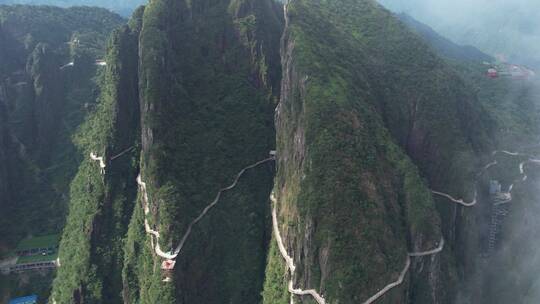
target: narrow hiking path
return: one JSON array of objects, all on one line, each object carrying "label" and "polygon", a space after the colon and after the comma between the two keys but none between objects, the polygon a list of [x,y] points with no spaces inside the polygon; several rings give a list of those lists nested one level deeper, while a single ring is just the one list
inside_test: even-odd
[{"label": "narrow hiking path", "polygon": [[319,294],[316,290],[312,289],[305,290],[299,289],[295,289],[293,285],[294,285],[293,280],[296,268],[293,260],[289,255],[285,247],[280,233],[276,210],[277,200],[272,192],[270,198],[273,205],[272,210],[272,216],[274,233],[278,246],[280,252],[286,263],[291,276],[291,278],[288,285],[288,289],[291,294],[302,296],[305,295],[311,295],[318,304],[327,304],[323,296]]},{"label": "narrow hiking path", "polygon": [[164,252],[160,247],[159,240],[160,236],[159,232],[151,228],[148,222],[147,216],[150,212],[149,202],[149,198],[146,184],[142,179],[141,174],[137,178],[137,182],[142,195],[143,207],[145,216],[144,223],[146,232],[156,239],[151,238],[154,243],[153,247],[156,254],[162,258],[168,260],[175,260],[183,248],[192,231],[193,227],[206,216],[210,210],[218,204],[223,193],[231,190],[236,187],[240,178],[244,175],[246,171],[252,169],[270,161],[274,161],[276,157],[273,156],[257,162],[242,169],[236,176],[232,184],[219,190],[216,196],[212,202],[204,208],[197,218],[196,218],[188,225],[188,229],[181,239],[179,244],[173,252]]},{"label": "narrow hiking path", "polygon": [[223,193],[232,189],[235,188],[238,183],[239,179],[243,176],[246,171],[252,169],[270,161],[274,161],[276,157],[272,156],[270,157],[255,163],[242,169],[237,175],[233,182],[230,186],[220,189],[215,198],[208,206],[204,208],[200,215],[190,223],[187,230],[180,243],[177,247],[172,255],[172,259],[176,258],[182,249],[190,234],[194,225],[196,225],[208,212],[211,209],[218,203]]},{"label": "narrow hiking path", "polygon": [[[442,238],[437,248],[433,250],[424,252],[410,253],[408,255],[405,266],[397,280],[391,283],[382,289],[376,294],[362,304],[370,304],[377,300],[390,290],[402,284],[403,280],[411,265],[411,257],[420,257],[440,253],[444,247],[444,238]],[[491,154],[494,156],[498,153],[506,154],[512,156],[525,156],[530,158],[526,161],[521,162],[519,166],[520,174],[524,177],[520,180],[524,182],[527,178],[524,168],[525,164],[530,163],[540,163],[540,161],[533,156],[516,152],[512,152],[503,150],[501,151],[495,151]],[[462,199],[457,199],[446,193],[433,190],[431,190],[432,193],[446,198],[455,203],[468,207],[474,207],[477,203],[477,190],[475,190],[474,198],[472,202],[466,202]],[[495,205],[508,203],[512,201],[511,193],[515,184],[511,184],[507,192],[501,195],[506,199]],[[483,167],[477,176],[480,176],[491,167],[498,164],[497,160],[495,160]]]},{"label": "narrow hiking path", "polygon": [[[284,259],[291,276],[291,278],[288,284],[288,289],[291,294],[300,296],[309,295],[319,304],[326,304],[326,301],[323,296],[313,289],[309,289],[305,290],[298,288],[295,289],[293,280],[296,268],[293,258],[289,255],[280,233],[276,210],[277,206],[277,200],[272,192],[270,199],[273,205],[272,210],[272,217],[274,233],[279,250],[281,255]],[[411,264],[411,257],[420,257],[438,254],[444,249],[445,241],[442,237],[437,248],[428,251],[407,253],[406,264],[404,268],[401,272],[397,280],[387,285],[363,303],[361,304],[371,304],[383,296],[392,289],[402,284]]]},{"label": "narrow hiking path", "polygon": [[410,256],[407,256],[406,260],[406,264],[399,276],[398,280],[389,284],[382,289],[377,293],[363,303],[364,304],[370,304],[376,301],[383,296],[392,289],[402,284],[406,275],[407,274],[411,264],[411,260]]},{"label": "narrow hiking path", "polygon": [[438,242],[438,247],[432,250],[422,252],[418,252],[408,253],[408,256],[411,257],[419,257],[431,255],[439,253],[444,249],[445,241],[443,237],[441,237],[441,239],[439,243]]},{"label": "narrow hiking path", "polygon": [[[540,160],[530,154],[526,154],[517,152],[512,152],[505,150],[497,151],[492,151],[492,156],[495,157],[499,153],[505,154],[511,156],[520,156],[527,157],[529,160],[524,161],[519,164],[519,171],[522,176],[521,180],[516,182],[522,182],[526,181],[528,177],[525,173],[524,166],[528,163],[540,163]],[[467,207],[474,207],[477,203],[477,197],[476,180],[475,182],[475,193],[474,198],[472,202],[466,202],[462,199],[457,199],[453,197],[449,194],[438,191],[432,190],[430,191],[434,194],[444,197],[453,202]],[[508,192],[501,193],[502,196],[506,196],[503,201],[495,204],[495,205],[506,204],[512,202],[512,191],[514,187],[515,183],[514,183],[509,186]],[[489,163],[481,169],[477,175],[478,178],[483,175],[487,170],[493,166],[498,165],[497,159],[493,161],[494,162]]]},{"label": "narrow hiking path", "polygon": [[135,146],[132,146],[124,150],[118,154],[110,158],[112,159],[109,160],[114,161],[116,159],[121,157],[129,152],[130,152],[135,149]]},{"label": "narrow hiking path", "polygon": [[405,266],[400,274],[400,275],[396,281],[389,284],[382,289],[377,293],[363,303],[364,304],[370,304],[374,302],[380,298],[392,289],[402,284],[404,280],[406,274],[407,274],[411,264],[411,257],[421,257],[430,255],[434,255],[440,253],[444,248],[445,243],[444,238],[441,238],[438,247],[432,250],[421,252],[408,253]]},{"label": "narrow hiking path", "polygon": [[[94,65],[97,66],[107,66],[107,65],[106,61],[102,60],[95,60]],[[73,67],[75,66],[75,62],[71,61],[73,62],[68,62],[68,63],[64,65],[59,68],[61,70],[63,70],[69,67]]]},{"label": "narrow hiking path", "polygon": [[431,190],[432,193],[437,195],[445,197],[454,202],[458,204],[460,204],[466,207],[471,207],[477,204],[477,198],[476,200],[477,195],[476,193],[473,201],[469,203],[466,202],[461,199],[456,199],[451,196],[451,195],[433,190]]},{"label": "narrow hiking path", "polygon": [[105,175],[105,172],[106,164],[103,157],[99,157],[93,152],[91,152],[90,155],[91,160],[96,161],[100,162],[99,163],[100,168],[102,176],[103,175]]},{"label": "narrow hiking path", "polygon": [[[102,175],[105,175],[106,171],[105,170],[107,165],[104,157],[98,157],[96,153],[92,152],[90,154],[90,158],[91,160],[99,162],[100,170],[102,171],[100,171]],[[110,162],[111,162],[121,157],[131,151],[136,147],[133,146],[121,152],[117,155],[113,156],[110,160]]]}]

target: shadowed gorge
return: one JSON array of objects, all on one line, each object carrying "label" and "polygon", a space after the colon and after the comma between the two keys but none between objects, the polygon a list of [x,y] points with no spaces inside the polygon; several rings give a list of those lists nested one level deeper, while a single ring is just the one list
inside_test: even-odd
[{"label": "shadowed gorge", "polygon": [[[122,18],[103,9],[93,8],[80,8],[62,9],[51,7],[11,6],[0,5],[0,122],[1,136],[0,152],[2,163],[0,167],[0,203],[2,210],[0,217],[0,258],[9,260],[18,242],[25,238],[60,233],[64,225],[69,201],[69,185],[82,158],[72,141],[72,137],[95,103],[98,94],[95,76],[101,71],[92,63],[98,59],[102,59],[107,38],[111,30],[123,22]],[[48,272],[41,274],[3,277],[0,292],[2,302],[7,301],[6,296],[20,293],[32,289],[42,297],[48,294],[52,275]],[[71,69],[60,69],[69,61],[76,63]],[[12,294],[9,289],[18,289]]]}]

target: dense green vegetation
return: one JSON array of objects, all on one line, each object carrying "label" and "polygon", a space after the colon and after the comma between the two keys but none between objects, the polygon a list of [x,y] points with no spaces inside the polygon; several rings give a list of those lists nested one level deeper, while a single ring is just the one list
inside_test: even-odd
[{"label": "dense green vegetation", "polygon": [[79,37],[80,42],[78,48],[73,47],[73,51],[88,52],[96,56],[102,56],[104,53],[106,42],[111,30],[120,25],[124,21],[121,17],[102,8],[80,7],[74,7],[65,9],[49,6],[38,6],[16,5],[12,6],[0,5],[0,21],[5,29],[11,33],[16,39],[23,43],[26,49],[32,50],[37,43],[45,43],[56,49],[64,49],[70,45],[64,44]]},{"label": "dense green vegetation", "polygon": [[492,65],[486,63],[493,63],[495,59],[469,46],[460,46],[441,36],[428,26],[419,22],[406,14],[400,14],[400,19],[415,32],[423,38],[431,47],[439,52],[443,57],[465,81],[477,95],[477,99],[483,105],[482,115],[494,132],[494,141],[498,147],[523,146],[532,141],[534,142],[538,136],[540,127],[537,103],[540,92],[537,79],[514,79],[510,77],[503,77],[496,79],[486,77],[486,72]]},{"label": "dense green vegetation", "polygon": [[[75,8],[67,10],[50,7],[0,6],[0,29],[2,41],[1,73],[1,99],[5,107],[7,138],[4,143],[11,149],[9,156],[12,161],[17,160],[17,164],[10,164],[10,193],[12,200],[7,208],[15,208],[2,214],[1,225],[13,233],[2,236],[2,244],[11,246],[27,234],[35,233],[58,232],[62,226],[68,187],[79,160],[71,139],[78,125],[82,123],[88,109],[94,104],[96,96],[96,86],[93,78],[96,72],[93,62],[94,58],[101,58],[103,41],[110,31],[123,20],[119,17],[102,9]],[[73,59],[77,61],[77,65],[71,69],[58,69]],[[80,45],[71,47],[66,42],[79,35]]]},{"label": "dense green vegetation", "polygon": [[[219,189],[229,185],[241,169],[267,157],[274,145],[273,114],[279,87],[279,43],[281,23],[278,7],[270,0],[236,1],[152,1],[145,10],[140,41],[141,59],[142,176],[148,187],[152,210],[149,222],[161,233],[161,247],[168,249],[176,246],[186,231],[188,225],[213,200]],[[268,234],[267,224],[268,198],[272,175],[271,167],[265,165],[246,172],[234,190],[223,195],[218,205],[194,229],[178,259],[172,284],[161,283],[161,275],[154,265],[160,265],[160,259],[152,258],[146,248],[150,242],[143,229],[141,212],[136,211],[130,229],[126,254],[128,263],[125,273],[131,302],[152,303],[219,303],[223,302],[244,303],[257,303],[262,289]]]},{"label": "dense green vegetation", "polygon": [[540,114],[538,106],[538,101],[540,97],[540,87],[537,79],[525,80],[506,78],[491,79],[485,76],[486,66],[478,63],[466,65],[462,63],[453,61],[452,64],[468,83],[472,84],[473,88],[477,92],[478,98],[484,109],[483,115],[488,118],[493,126],[494,132],[494,140],[499,147],[515,147],[524,148],[538,142],[538,137],[540,133]]},{"label": "dense green vegetation", "polygon": [[[282,103],[278,109],[277,131],[280,160],[276,183],[281,219],[290,246],[302,252],[302,266],[295,283],[305,288],[318,288],[330,302],[355,303],[366,299],[398,276],[405,263],[406,252],[435,247],[441,235],[440,224],[429,189],[436,189],[471,199],[474,192],[475,154],[487,150],[492,127],[489,120],[482,116],[483,109],[471,87],[418,36],[410,32],[391,14],[370,1],[298,1],[289,2],[289,24],[284,39],[284,89]],[[450,255],[445,254],[437,263],[414,272],[408,298],[416,304],[451,300],[456,277],[456,267]],[[382,300],[391,303],[404,300],[406,293],[398,289]],[[428,273],[445,282],[445,293],[428,277]],[[445,227],[454,227],[453,218],[445,218]],[[438,209],[445,215],[447,203]],[[279,299],[279,295],[268,295],[269,299]],[[442,230],[448,238],[452,230]],[[267,289],[280,290],[267,285]]]},{"label": "dense green vegetation", "polygon": [[285,304],[290,303],[290,295],[286,287],[288,285],[287,274],[288,270],[279,251],[275,238],[272,237],[268,255],[267,271],[265,275],[265,281],[262,295],[263,297],[263,303]]},{"label": "dense green vegetation", "polygon": [[[471,201],[477,188],[482,202],[490,179],[496,177],[506,186],[519,177],[515,169],[524,158],[496,158],[501,163],[475,184],[477,169],[492,160],[491,150],[530,141],[538,134],[537,92],[532,82],[485,78],[485,66],[478,62],[490,56],[456,45],[410,19],[413,31],[392,14],[370,0],[290,0],[284,22],[282,6],[272,0],[155,0],[137,10],[127,25],[117,28],[124,20],[104,9],[0,6],[0,184],[1,230],[0,255],[5,255],[23,236],[57,232],[63,227],[59,253],[61,266],[56,272],[51,294],[46,276],[34,290],[55,303],[249,303],[286,304],[292,300],[286,286],[291,279],[272,235],[269,196],[272,186],[277,197],[279,228],[297,269],[292,279],[296,288],[315,288],[331,303],[361,303],[398,277],[406,263],[407,253],[433,250],[444,236],[447,245],[441,254],[414,258],[404,283],[381,298],[379,303],[454,303],[459,280],[468,280],[482,241],[488,206],[464,210],[444,198],[432,196],[432,189]],[[272,161],[246,171],[234,188],[222,193],[218,204],[196,224],[176,260],[171,282],[164,282],[163,259],[155,255],[150,237],[145,231],[144,219],[160,233],[159,244],[164,251],[174,250],[192,222],[223,188],[229,186],[243,168],[269,157],[267,152],[277,149],[277,167]],[[34,282],[36,275],[1,277],[0,299],[33,291],[21,281]],[[150,212],[146,216],[136,178],[140,174],[148,189]],[[106,167],[103,175],[98,162],[89,157],[92,152],[105,159]],[[293,297],[294,303],[314,303],[310,297]],[[106,59],[107,67],[95,67],[95,59]]]},{"label": "dense green vegetation", "polygon": [[[529,178],[523,183],[519,170],[519,163],[528,159],[524,156],[513,156],[497,154],[494,159],[499,163],[482,176],[477,185],[482,203],[467,219],[463,228],[457,230],[457,236],[461,236],[468,248],[462,254],[467,257],[464,263],[465,280],[461,284],[461,299],[473,303],[533,303],[538,297],[536,274],[539,265],[535,257],[537,248],[526,240],[538,229],[534,219],[538,213],[534,204],[537,189],[535,177],[538,168],[530,163],[524,167]],[[494,79],[486,77],[487,66],[477,61],[470,61],[470,48],[450,47],[453,53],[443,52],[454,69],[473,87],[483,108],[483,115],[489,119],[494,131],[493,141],[498,148],[526,152],[532,155],[538,155],[539,114],[538,110],[539,88],[537,79],[522,80],[505,77]],[[491,208],[488,191],[490,180],[497,180],[502,183],[504,191],[514,184],[513,197],[508,218],[502,224],[503,234],[495,253],[490,258],[486,258],[487,241],[491,220]],[[421,26],[418,33],[437,50],[441,45],[441,38],[428,31],[424,31]],[[494,156],[486,156],[483,160],[484,165],[492,161]],[[407,23],[417,28],[419,24],[409,19]],[[477,236],[470,234],[471,228],[479,231]],[[475,252],[482,252],[481,258],[475,258]]]},{"label": "dense green vegetation", "polygon": [[[85,8],[60,9],[51,7],[11,6],[0,5],[0,79],[1,131],[0,158],[5,162],[0,167],[0,185],[2,212],[0,216],[0,256],[5,257],[21,239],[30,235],[36,236],[53,233],[60,233],[64,224],[69,196],[69,186],[81,159],[71,138],[90,110],[94,107],[98,92],[95,74],[100,72],[94,64],[94,60],[103,58],[105,42],[111,30],[124,22],[119,16],[103,9]],[[10,286],[18,286],[9,291],[16,294],[36,284],[39,276],[14,275],[7,278]],[[42,278],[41,285],[50,287],[51,274]],[[76,62],[72,68],[59,68],[71,61]],[[48,287],[40,291],[46,296]]]},{"label": "dense green vegetation", "polygon": [[[101,94],[98,106],[78,132],[75,141],[85,157],[71,186],[70,211],[62,239],[60,257],[63,265],[58,271],[51,298],[61,303],[80,302],[100,303],[104,301],[121,302],[123,258],[123,242],[134,206],[134,202],[137,190],[135,180],[138,171],[139,119],[137,58],[139,25],[135,17],[130,25],[115,31],[110,41],[107,58],[107,68],[100,80]],[[105,176],[101,175],[98,163],[87,157],[91,152],[105,157],[107,164]]]}]

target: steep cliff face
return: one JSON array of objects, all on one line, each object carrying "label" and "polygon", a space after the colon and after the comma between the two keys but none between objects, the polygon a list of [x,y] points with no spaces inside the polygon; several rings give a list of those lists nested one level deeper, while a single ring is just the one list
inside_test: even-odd
[{"label": "steep cliff face", "polygon": [[[93,8],[78,8],[64,9],[49,7],[19,6],[0,6],[0,163],[0,206],[3,210],[0,214],[0,256],[11,255],[18,241],[25,237],[60,233],[64,225],[69,197],[69,185],[75,174],[81,158],[72,141],[72,137],[95,105],[98,91],[94,76],[102,70],[95,65],[95,59],[102,59],[106,39],[112,29],[124,22],[119,16],[105,10]],[[43,299],[49,295],[51,282],[54,277],[53,272],[36,274],[12,274],[1,278],[0,299],[8,298],[29,293],[36,293]]]},{"label": "steep cliff face", "polygon": [[[443,231],[448,247],[438,255],[412,258],[412,267],[405,277],[405,282],[379,300],[383,303],[451,303],[457,275],[451,247],[455,242],[455,207],[442,199],[439,208],[444,217],[443,228],[430,189],[439,189],[472,200],[474,195],[475,151],[480,152],[488,146],[486,138],[491,129],[480,114],[482,109],[473,92],[449,66],[440,59],[415,35],[409,32],[389,13],[370,1],[289,1],[286,15],[288,20],[282,44],[283,79],[281,101],[276,113],[278,169],[275,185],[279,226],[297,269],[292,278],[294,287],[317,290],[331,303],[356,303],[365,301],[388,284],[397,280],[406,263],[408,253],[427,251],[439,246]],[[285,283],[273,269],[281,257],[271,252],[265,290],[265,303],[285,303],[289,300],[276,285]],[[295,297],[296,301],[311,301],[310,296]]]},{"label": "steep cliff face", "polygon": [[62,111],[63,101],[65,97],[64,76],[59,68],[63,65],[60,56],[53,51],[47,44],[39,43],[32,52],[29,58],[28,65],[28,71],[31,76],[31,81],[33,84],[34,99],[28,100],[33,103],[27,107],[32,109],[35,119],[34,123],[37,134],[34,135],[35,145],[31,148],[38,153],[37,160],[41,163],[48,163],[51,152],[49,146],[57,136],[60,125],[60,121],[58,113]]},{"label": "steep cliff face", "polygon": [[[155,0],[135,12],[129,24],[113,32],[105,58],[100,52],[104,34],[79,15],[90,12],[85,8],[72,12],[90,32],[56,32],[40,40],[44,18],[36,18],[36,26],[15,27],[11,15],[0,12],[0,39],[14,40],[0,48],[0,97],[0,195],[13,196],[27,188],[43,194],[42,200],[69,194],[69,213],[61,240],[60,264],[49,301],[59,303],[282,303],[455,303],[458,281],[472,282],[484,236],[485,217],[489,212],[487,185],[497,172],[478,177],[478,170],[494,159],[488,152],[521,132],[537,133],[534,99],[506,99],[504,93],[526,92],[527,86],[487,83],[477,63],[466,66],[445,61],[400,21],[371,0],[289,0],[284,10],[272,0]],[[514,177],[503,164],[496,168],[509,184]],[[68,21],[54,25],[58,31],[75,26]],[[106,59],[106,68],[96,68],[94,59]],[[479,208],[463,208],[468,202],[478,203]],[[12,168],[19,158],[24,171]],[[62,215],[47,220],[57,226]],[[513,169],[519,168],[519,160],[511,159]],[[69,192],[65,184],[74,175]],[[106,17],[102,26],[111,26]]]},{"label": "steep cliff face", "polygon": [[[125,270],[125,299],[131,303],[254,303],[259,300],[263,282],[268,236],[268,197],[273,173],[268,154],[274,147],[273,114],[279,89],[280,68],[278,52],[282,14],[272,1],[161,1],[151,1],[145,11],[140,41],[141,126],[142,138],[141,181],[147,185],[145,193],[140,192],[138,206],[149,205],[148,215],[139,207],[135,210],[130,229],[126,251],[127,264]],[[177,252],[175,271],[168,275],[172,282],[164,283],[160,268],[164,259],[152,253],[155,242],[166,252]],[[234,188],[222,193],[211,211],[200,217],[203,210],[211,204],[220,190],[232,184],[242,169],[266,159],[264,163],[245,171]],[[152,230],[159,232],[159,239],[145,232],[145,219]]]},{"label": "steep cliff face", "polygon": [[[105,10],[92,8],[80,8],[62,9],[50,7],[16,6],[0,5],[0,98],[3,105],[4,142],[10,142],[10,147],[2,146],[2,153],[8,156],[8,161],[2,165],[8,166],[7,175],[11,197],[2,196],[2,204],[7,206],[1,220],[2,231],[9,231],[0,237],[0,248],[10,247],[23,237],[31,234],[58,233],[63,225],[68,197],[68,186],[74,174],[79,161],[71,137],[95,101],[97,89],[93,78],[98,71],[93,60],[101,57],[104,51],[104,42],[111,29],[123,22],[120,17]],[[60,68],[71,61],[76,64]]]},{"label": "steep cliff face", "polygon": [[138,95],[138,39],[143,10],[139,9],[135,14],[129,26],[125,26],[113,33],[110,42],[107,57],[107,69],[100,81],[102,92],[97,109],[85,123],[76,138],[76,142],[85,157],[71,186],[70,211],[62,239],[59,257],[62,264],[54,283],[51,299],[60,303],[100,303],[104,302],[117,303],[121,301],[123,258],[123,242],[133,210],[137,190],[135,181],[137,174],[140,136],[139,125],[140,121]]}]

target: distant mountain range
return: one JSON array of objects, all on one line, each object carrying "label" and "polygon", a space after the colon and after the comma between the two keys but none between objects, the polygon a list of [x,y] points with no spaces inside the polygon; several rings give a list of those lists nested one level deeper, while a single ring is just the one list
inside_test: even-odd
[{"label": "distant mountain range", "polygon": [[399,19],[409,26],[411,30],[412,30],[418,34],[428,42],[438,53],[451,59],[469,61],[486,61],[490,62],[495,60],[495,58],[481,51],[475,47],[468,45],[459,45],[439,34],[429,26],[423,23],[418,21],[406,13],[402,13],[398,15]]},{"label": "distant mountain range", "polygon": [[125,17],[128,17],[133,11],[138,6],[146,3],[146,0],[119,0],[115,1],[103,0],[0,0],[0,4],[18,4],[41,5],[50,5],[63,7],[78,6],[94,6],[103,7],[116,12],[120,14]]},{"label": "distant mountain range", "polygon": [[379,2],[389,9],[397,13],[406,13],[416,19],[428,25],[441,34],[460,44],[467,44],[472,45],[489,54],[510,62],[527,65],[537,69],[540,69],[540,2],[528,0],[504,1],[496,1],[478,0],[474,1],[462,0],[450,1],[440,0],[436,1],[420,0],[405,1],[401,0],[379,0]]}]

